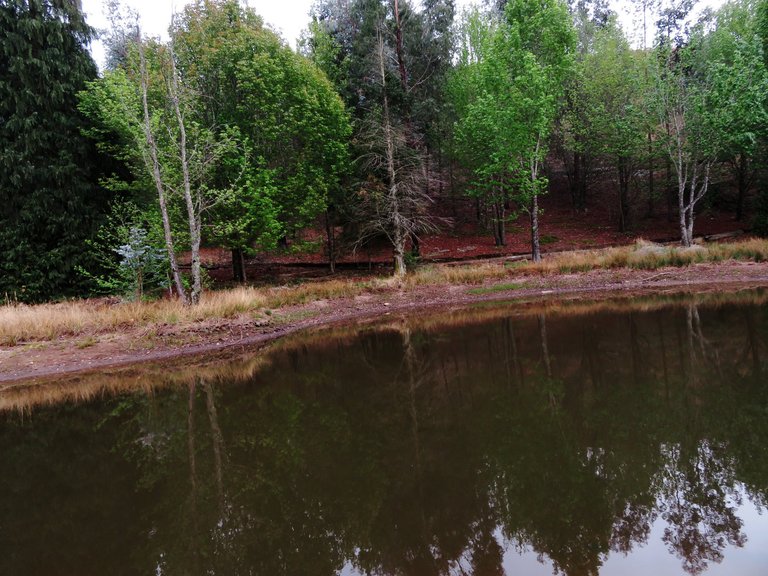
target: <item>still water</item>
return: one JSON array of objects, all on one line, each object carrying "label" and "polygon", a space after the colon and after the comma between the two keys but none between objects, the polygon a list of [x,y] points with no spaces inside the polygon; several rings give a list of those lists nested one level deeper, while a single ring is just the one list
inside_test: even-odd
[{"label": "still water", "polygon": [[690,296],[594,304],[499,304],[407,318],[393,316],[356,328],[323,330],[287,339],[259,352],[244,352],[226,362],[174,369],[161,365],[0,396],[0,574],[7,575],[478,575],[762,575],[768,573],[768,310],[763,293],[743,292],[726,297]]}]

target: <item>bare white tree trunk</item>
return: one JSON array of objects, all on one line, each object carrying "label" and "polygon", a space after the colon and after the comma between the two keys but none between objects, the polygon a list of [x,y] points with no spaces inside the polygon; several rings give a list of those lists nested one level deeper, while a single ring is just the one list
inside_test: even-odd
[{"label": "bare white tree trunk", "polygon": [[171,78],[168,86],[170,99],[173,105],[179,129],[179,158],[181,166],[183,179],[183,191],[186,207],[190,236],[192,287],[190,298],[192,304],[198,304],[202,290],[200,253],[201,237],[201,199],[194,200],[192,196],[190,178],[189,164],[187,157],[187,141],[185,121],[181,109],[179,99],[180,93],[174,55],[171,42],[170,60],[171,66]]},{"label": "bare white tree trunk", "polygon": [[537,140],[535,154],[531,161],[531,173],[532,199],[530,211],[531,223],[531,234],[532,256],[533,262],[541,262],[539,231],[539,225],[538,216],[539,212],[538,203],[538,184],[539,162],[539,156],[541,144],[541,136]]},{"label": "bare white tree trunk", "polygon": [[164,234],[174,285],[178,294],[185,304],[189,304],[189,299],[183,285],[175,255],[174,245],[168,212],[166,198],[158,156],[157,144],[152,133],[152,129],[147,100],[148,84],[148,76],[143,41],[139,33],[137,43],[139,51],[140,61],[141,92],[143,108],[143,121],[142,125],[146,141],[148,158],[144,156],[150,170],[157,190],[163,225]]},{"label": "bare white tree trunk", "polygon": [[538,205],[538,196],[534,195],[532,199],[532,203],[530,211],[531,227],[532,262],[541,262],[538,214],[539,210]]},{"label": "bare white tree trunk", "polygon": [[688,104],[685,85],[674,86],[672,95],[665,91],[661,93],[664,109],[664,121],[669,128],[670,136],[667,140],[667,152],[677,174],[678,217],[682,247],[692,246],[696,204],[707,194],[710,177],[710,170],[713,160],[711,156],[696,147],[700,145],[689,141],[690,128],[687,124],[686,112]]}]

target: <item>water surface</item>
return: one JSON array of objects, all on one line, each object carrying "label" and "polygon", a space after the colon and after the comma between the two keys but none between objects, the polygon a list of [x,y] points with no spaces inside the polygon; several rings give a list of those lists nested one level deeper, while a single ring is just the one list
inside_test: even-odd
[{"label": "water surface", "polygon": [[411,318],[392,317],[357,329],[329,329],[295,337],[223,364],[176,370],[131,371],[24,393],[9,393],[1,398],[0,435],[0,574],[49,575],[239,575],[352,575],[535,574],[602,575],[765,574],[768,567],[768,519],[763,512],[768,492],[768,313],[762,293],[742,293],[716,300],[692,296],[586,306],[501,304]]}]

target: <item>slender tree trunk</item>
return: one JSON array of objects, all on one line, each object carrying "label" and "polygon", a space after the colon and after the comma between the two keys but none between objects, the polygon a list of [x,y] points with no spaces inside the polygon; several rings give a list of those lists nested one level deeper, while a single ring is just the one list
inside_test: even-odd
[{"label": "slender tree trunk", "polygon": [[327,247],[330,272],[335,273],[336,258],[335,235],[332,217],[329,209],[326,209],[325,214],[325,222],[327,242]]},{"label": "slender tree trunk", "polygon": [[629,213],[629,191],[630,169],[628,165],[627,159],[622,157],[618,159],[619,193],[619,231],[623,233],[627,231],[628,227]]},{"label": "slender tree trunk", "polygon": [[190,235],[192,288],[190,295],[190,301],[193,305],[198,303],[202,292],[200,250],[201,240],[201,199],[197,197],[197,202],[192,198],[190,175],[187,154],[186,127],[179,101],[179,87],[174,53],[171,49],[170,57],[171,67],[171,78],[169,90],[179,128],[179,151],[183,181],[183,190],[186,207]]},{"label": "slender tree trunk", "polygon": [[538,196],[534,195],[532,199],[532,204],[530,212],[531,224],[532,254],[532,258],[533,262],[540,262],[541,259],[539,233],[538,210]]},{"label": "slender tree trunk", "polygon": [[541,262],[539,231],[539,222],[538,217],[539,213],[538,202],[538,184],[539,162],[539,156],[541,144],[541,136],[537,140],[536,149],[533,157],[531,160],[531,172],[532,198],[530,214],[531,222],[532,258],[533,262]]},{"label": "slender tree trunk", "polygon": [[[667,213],[667,218],[669,222],[674,222],[674,201],[673,188],[671,176],[672,172],[672,163],[670,157],[666,156],[666,181]],[[668,142],[671,137],[671,129],[670,124],[667,120],[665,124],[667,138]]]},{"label": "slender tree trunk", "polygon": [[492,224],[495,246],[503,246],[506,244],[505,215],[504,201],[497,200],[493,202],[493,220]]},{"label": "slender tree trunk", "polygon": [[143,298],[143,271],[140,267],[136,272],[135,300],[139,303]]},{"label": "slender tree trunk", "polygon": [[654,188],[654,168],[653,155],[652,132],[649,130],[648,137],[648,150],[649,158],[648,165],[649,177],[648,186],[649,184],[648,193],[648,217],[652,217],[654,213],[654,197],[655,193]]},{"label": "slender tree trunk", "polygon": [[691,240],[688,235],[687,211],[685,205],[685,187],[681,190],[678,190],[678,200],[679,222],[681,238],[681,242],[684,247],[690,247],[691,243]]},{"label": "slender tree trunk", "polygon": [[574,152],[573,157],[573,173],[571,187],[572,202],[573,206],[577,211],[581,211],[583,207],[581,203],[580,194],[581,164],[581,154],[578,152]]},{"label": "slender tree trunk", "polygon": [[738,193],[736,211],[736,220],[741,221],[743,217],[743,212],[744,202],[748,186],[748,180],[747,176],[748,170],[748,161],[745,155],[741,154],[736,162],[737,183],[738,189]]},{"label": "slender tree trunk", "polygon": [[150,165],[153,178],[157,190],[166,246],[174,285],[179,296],[185,304],[189,304],[189,299],[182,282],[176,257],[167,206],[166,198],[158,156],[157,145],[152,132],[147,99],[148,85],[148,76],[143,41],[139,34],[137,45],[139,50],[140,62],[141,90],[143,109],[143,129],[150,159],[146,162]]},{"label": "slender tree trunk", "polygon": [[244,252],[242,248],[235,248],[231,250],[233,274],[234,281],[242,283],[247,282],[244,256]]}]

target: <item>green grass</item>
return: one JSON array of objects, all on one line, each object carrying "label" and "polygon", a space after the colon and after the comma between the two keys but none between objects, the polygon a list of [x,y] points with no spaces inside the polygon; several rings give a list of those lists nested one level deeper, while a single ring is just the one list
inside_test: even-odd
[{"label": "green grass", "polygon": [[525,287],[525,283],[503,283],[485,287],[474,288],[467,291],[468,294],[475,295],[480,295],[517,290],[521,289]]}]

